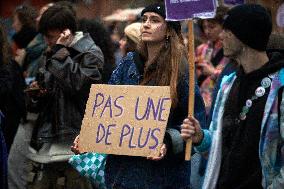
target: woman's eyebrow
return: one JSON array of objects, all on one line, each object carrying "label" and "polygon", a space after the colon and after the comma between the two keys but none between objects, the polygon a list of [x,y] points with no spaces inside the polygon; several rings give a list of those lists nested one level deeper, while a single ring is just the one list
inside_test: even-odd
[{"label": "woman's eyebrow", "polygon": [[153,15],[149,16],[143,16],[143,18],[157,19],[160,19],[160,17]]}]

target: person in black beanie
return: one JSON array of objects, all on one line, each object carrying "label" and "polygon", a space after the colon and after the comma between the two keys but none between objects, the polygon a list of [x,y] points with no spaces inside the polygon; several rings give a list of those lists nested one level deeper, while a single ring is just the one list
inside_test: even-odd
[{"label": "person in black beanie", "polygon": [[[144,7],[146,8],[142,10],[141,14],[142,16],[147,12],[152,12],[156,13],[165,19],[166,17],[165,7],[163,3],[155,3],[150,5],[146,7]],[[174,29],[177,33],[180,33],[181,31],[181,25],[179,21],[167,21],[167,25],[168,25]]]},{"label": "person in black beanie", "polygon": [[234,7],[228,12],[223,25],[223,31],[220,35],[224,50],[224,55],[235,60],[239,67],[237,71],[223,78],[214,108],[213,115],[209,130],[202,130],[197,120],[191,117],[185,120],[182,126],[181,135],[185,140],[191,138],[195,146],[195,150],[201,153],[208,152],[209,156],[205,177],[202,189],[224,189],[228,188],[233,189],[243,189],[248,188],[261,189],[284,188],[284,101],[283,97],[284,79],[284,55],[278,52],[272,53],[269,57],[266,53],[267,44],[272,30],[272,25],[271,18],[264,7],[254,4],[245,4]]}]

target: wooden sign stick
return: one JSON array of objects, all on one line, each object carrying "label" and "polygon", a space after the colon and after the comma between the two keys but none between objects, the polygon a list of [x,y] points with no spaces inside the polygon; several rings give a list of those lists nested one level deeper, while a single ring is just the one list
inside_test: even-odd
[{"label": "wooden sign stick", "polygon": [[[188,23],[188,54],[189,72],[189,95],[188,116],[193,116],[194,114],[194,106],[195,88],[195,59],[194,40],[194,35],[193,20],[189,20]],[[186,144],[185,155],[185,160],[188,161],[191,159],[192,140],[190,139],[189,139]]]}]

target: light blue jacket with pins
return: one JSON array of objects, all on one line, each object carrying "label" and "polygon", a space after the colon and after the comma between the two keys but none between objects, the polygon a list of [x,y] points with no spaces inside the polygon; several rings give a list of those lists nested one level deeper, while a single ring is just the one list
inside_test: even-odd
[{"label": "light blue jacket with pins", "polygon": [[[284,67],[278,71],[272,81],[271,87],[265,106],[265,108],[261,126],[261,131],[259,145],[259,158],[261,163],[263,179],[262,180],[262,186],[266,189],[277,189],[284,188],[284,92],[282,92],[282,100],[279,95],[279,90],[284,87]],[[237,75],[233,73],[223,78],[220,89],[217,96],[212,119],[209,130],[204,130],[204,138],[201,144],[195,147],[195,150],[202,153],[205,152],[209,152],[209,157],[202,189],[214,189],[218,179],[221,162],[222,144],[222,119],[224,111],[224,106],[231,88]]]}]

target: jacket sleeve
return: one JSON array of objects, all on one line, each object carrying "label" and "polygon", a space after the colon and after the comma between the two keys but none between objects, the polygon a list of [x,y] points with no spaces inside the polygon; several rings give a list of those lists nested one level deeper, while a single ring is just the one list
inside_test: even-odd
[{"label": "jacket sleeve", "polygon": [[[167,143],[171,145],[170,148],[171,149],[170,153],[177,154],[182,153],[185,149],[185,143],[181,137],[180,135],[181,125],[183,120],[187,117],[188,113],[188,100],[189,90],[188,71],[185,76],[180,80],[180,83],[178,87],[179,97],[180,110],[177,110],[183,113],[178,113],[180,118],[172,123],[171,124],[169,120],[169,124],[166,131],[165,143],[167,144]],[[199,88],[196,82],[195,87],[195,96],[194,113],[194,117],[199,121],[202,128],[205,128],[206,124],[205,112],[205,108],[203,100],[200,94]],[[170,140],[170,142],[167,141]]]},{"label": "jacket sleeve", "polygon": [[133,55],[132,51],[123,58],[122,59],[116,69],[114,70],[108,83],[112,85],[137,85],[139,82],[139,72],[138,72],[134,62]]},{"label": "jacket sleeve", "polygon": [[72,94],[77,91],[80,91],[82,88],[89,87],[90,84],[97,83],[101,83],[102,76],[101,73],[103,66],[103,56],[101,51],[95,50],[90,51],[77,55],[78,57],[72,59],[68,50],[64,47],[56,46],[57,49],[53,49],[55,52],[47,61],[46,67],[47,71],[51,73],[57,82],[61,84],[63,91]]},{"label": "jacket sleeve", "polygon": [[277,175],[272,179],[272,183],[266,188],[269,189],[273,189],[284,188],[284,91],[283,89],[282,96],[280,107],[280,112],[279,133],[280,131],[279,140],[279,146],[277,150],[277,154],[279,154],[280,168],[280,169]]},{"label": "jacket sleeve", "polygon": [[[235,73],[231,73],[230,75],[226,76],[223,77],[221,82],[220,85],[220,90],[218,90],[216,98],[213,109],[212,117],[210,121],[210,124],[209,129],[203,129],[203,133],[204,135],[203,139],[199,145],[194,148],[197,151],[201,153],[205,153],[209,151],[211,147],[212,140],[219,140],[219,136],[215,135],[219,133],[219,131],[217,132],[218,129],[221,129],[220,125],[217,124],[222,122],[222,115],[219,114],[223,111],[227,96],[235,77]],[[223,91],[223,87],[224,85],[226,89]],[[226,85],[223,84],[227,83],[226,84]]]},{"label": "jacket sleeve", "polygon": [[122,77],[124,68],[124,64],[123,59],[121,62],[113,72],[111,75],[110,80],[107,82],[112,85],[117,85],[121,84],[122,80]]},{"label": "jacket sleeve", "polygon": [[204,136],[202,141],[201,142],[198,146],[195,146],[195,151],[202,153],[208,152],[210,148],[212,140],[212,132],[210,130],[204,129],[203,132]]}]

